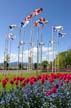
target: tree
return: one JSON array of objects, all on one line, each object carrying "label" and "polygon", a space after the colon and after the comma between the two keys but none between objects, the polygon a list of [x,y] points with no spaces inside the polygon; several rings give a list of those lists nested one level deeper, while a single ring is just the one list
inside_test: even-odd
[{"label": "tree", "polygon": [[[66,58],[65,58],[65,52],[60,53],[56,58],[54,62],[56,62],[56,66],[58,66],[58,64],[59,64],[59,67],[65,67],[66,66]],[[58,60],[59,59],[59,61]],[[59,62],[59,63],[58,63]]]},{"label": "tree", "polygon": [[23,68],[23,64],[21,62],[19,65],[19,70],[22,70]]},{"label": "tree", "polygon": [[44,60],[44,62],[43,60],[41,64],[43,69],[46,69],[48,64],[48,61]]},{"label": "tree", "polygon": [[34,63],[34,69],[36,70],[38,68],[37,63]]},{"label": "tree", "polygon": [[8,53],[5,58],[4,65],[4,69],[8,70],[9,68],[10,56]]},{"label": "tree", "polygon": [[69,49],[66,53],[65,58],[66,56],[66,66],[71,66],[71,49]]},{"label": "tree", "polygon": [[59,67],[64,67],[71,66],[71,48],[70,50],[62,52],[58,54],[54,61],[55,64],[55,61],[58,66],[58,58],[59,60]]}]

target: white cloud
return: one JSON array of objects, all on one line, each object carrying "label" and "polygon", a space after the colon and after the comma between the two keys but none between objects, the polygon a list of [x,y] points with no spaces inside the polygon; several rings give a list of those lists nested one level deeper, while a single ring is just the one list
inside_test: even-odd
[{"label": "white cloud", "polygon": [[[36,62],[37,59],[37,47],[34,47],[33,49],[30,49],[30,50],[25,50],[23,51],[23,62],[28,62],[28,57],[30,55],[30,51],[33,51],[33,61]],[[44,47],[44,46],[42,47],[42,52],[43,52],[42,60],[46,60],[46,58],[48,58],[49,55],[49,61],[53,60],[53,51],[52,51],[52,48],[50,47],[48,48],[48,47]],[[11,54],[11,59],[10,60],[11,60],[11,62],[15,62],[15,61],[18,61],[18,54],[13,53]],[[2,57],[0,58],[0,62],[3,62],[4,61],[4,57]],[[22,54],[20,54],[20,61],[22,61]],[[56,55],[56,51],[54,51],[54,57]],[[50,54],[48,55],[48,54]]]}]

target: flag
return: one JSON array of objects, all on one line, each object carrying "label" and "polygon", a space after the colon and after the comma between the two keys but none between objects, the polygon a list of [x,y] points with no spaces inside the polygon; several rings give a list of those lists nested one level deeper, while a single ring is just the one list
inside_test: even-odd
[{"label": "flag", "polygon": [[24,23],[25,22],[21,22],[21,27],[23,27]]},{"label": "flag", "polygon": [[39,21],[39,25],[40,23],[43,27],[44,26],[43,22]]},{"label": "flag", "polygon": [[45,20],[46,19],[42,17],[42,18],[39,19],[39,23],[42,24],[47,24],[48,22],[49,21]]},{"label": "flag", "polygon": [[52,40],[48,42],[51,44],[53,44],[56,43]]},{"label": "flag", "polygon": [[32,16],[32,14],[28,15],[24,20],[24,22],[31,20]]},{"label": "flag", "polygon": [[65,33],[63,33],[59,32],[58,35],[58,37],[63,37],[67,34]]},{"label": "flag", "polygon": [[40,24],[42,24],[42,26],[45,24],[49,23],[47,22],[49,21],[45,20],[45,18],[41,18],[35,22],[34,25],[37,26]]},{"label": "flag", "polygon": [[10,24],[9,29],[15,29],[16,27],[16,25],[14,24],[12,25],[11,26]]},{"label": "flag", "polygon": [[14,40],[16,37],[14,34],[10,33],[9,32],[8,38]]},{"label": "flag", "polygon": [[23,27],[23,28],[27,26],[29,23],[29,21],[25,21],[27,22],[21,22],[21,27]]},{"label": "flag", "polygon": [[45,21],[45,17],[44,19],[43,17],[39,19],[40,21],[44,22]]},{"label": "flag", "polygon": [[20,45],[24,45],[24,41],[20,41]]},{"label": "flag", "polygon": [[55,26],[54,28],[53,26],[53,31],[58,31],[58,32],[62,30],[63,30],[63,26]]},{"label": "flag", "polygon": [[34,22],[34,25],[37,26],[39,25],[39,20],[38,20]]},{"label": "flag", "polygon": [[35,9],[32,14],[33,16],[37,16],[39,14],[43,11],[43,8],[37,8],[39,9]]}]

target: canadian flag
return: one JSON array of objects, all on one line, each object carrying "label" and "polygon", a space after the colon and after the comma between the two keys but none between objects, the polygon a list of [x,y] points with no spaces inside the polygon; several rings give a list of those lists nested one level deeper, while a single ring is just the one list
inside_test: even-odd
[{"label": "canadian flag", "polygon": [[24,20],[24,22],[31,20],[32,16],[32,14],[28,15]]},{"label": "canadian flag", "polygon": [[33,25],[38,26],[39,22],[39,20],[38,20],[33,23],[35,24]]},{"label": "canadian flag", "polygon": [[37,16],[39,14],[43,11],[43,8],[37,8],[39,9],[35,9],[32,14],[33,16]]}]

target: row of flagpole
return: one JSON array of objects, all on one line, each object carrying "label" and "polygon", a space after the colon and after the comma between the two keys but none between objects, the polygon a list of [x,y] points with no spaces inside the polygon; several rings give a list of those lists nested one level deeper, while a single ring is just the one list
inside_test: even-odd
[{"label": "row of flagpole", "polygon": [[[23,48],[24,48],[24,40],[21,40],[22,37],[23,37],[21,32],[22,32],[22,27],[24,29],[25,26],[29,23],[29,21],[32,19],[32,17],[36,16],[41,13],[43,10],[42,8],[35,9],[32,13],[33,13],[27,16],[26,18],[24,18],[24,20],[21,22],[21,25],[20,25],[20,31],[19,31],[19,42],[18,42],[18,66],[20,61],[20,51],[22,53],[22,64],[23,64]],[[5,61],[5,59],[7,59],[7,56],[11,56],[11,54],[8,53],[11,53],[11,42],[9,41],[14,40],[14,35],[12,33],[10,33],[10,30],[15,29],[16,28],[16,25],[13,24],[13,25],[11,25],[8,27],[9,29],[8,29],[8,35],[6,36],[6,41],[5,42],[6,45],[5,44],[4,61]],[[30,48],[31,50],[30,50],[30,53],[32,53],[31,56],[32,56],[32,62],[33,62],[33,51],[32,50],[33,49],[33,40],[32,40],[33,39],[33,36],[32,35],[34,35],[31,33],[30,40],[31,42],[30,42]],[[38,21],[37,25],[35,25],[36,22],[34,23],[35,26],[36,26],[40,24],[41,25],[45,24],[47,21],[45,20],[45,18],[41,18]],[[42,53],[42,46],[40,42],[38,43],[38,46],[41,46],[41,53]],[[10,51],[8,51],[9,50],[9,45],[8,45],[9,43],[10,42]],[[40,38],[43,38],[39,36],[39,35],[42,35],[40,34],[38,35],[38,39],[40,37]],[[42,61],[42,54],[41,54],[41,60],[40,61]],[[21,47],[22,47],[22,51],[21,51]],[[32,23],[31,23],[31,26],[32,26]],[[39,31],[39,33],[41,32]],[[38,29],[39,29],[39,26]],[[32,21],[31,21],[32,22]],[[32,27],[31,27],[32,28]],[[40,44],[40,45],[39,44]],[[11,57],[10,57],[11,58]]]},{"label": "row of flagpole", "polygon": [[[24,29],[26,26],[27,24],[28,26],[29,22],[31,22],[30,24],[31,28],[30,26],[31,31],[30,36],[30,44],[29,42],[30,46],[30,55],[29,53],[31,60],[31,67],[33,63],[33,50],[34,44],[33,37],[34,39],[33,34],[33,29],[32,24],[33,26],[33,21],[32,19],[33,17],[38,15],[38,14],[42,13],[43,9],[41,8],[37,8],[39,9],[36,9],[29,15],[25,18],[24,19],[21,23],[20,26],[19,34],[19,38],[18,41],[19,39],[18,46],[18,67],[20,63],[20,53],[22,57],[22,66],[23,64],[23,58],[24,44],[25,44],[24,39],[24,34],[22,34]],[[37,65],[40,63],[42,63],[42,47],[44,44],[42,40],[42,30],[45,24],[49,23],[48,22],[45,18],[42,17],[40,18],[36,21],[34,22],[34,26],[37,27],[38,31],[37,46]],[[16,27],[16,25],[10,25],[8,28],[8,33],[5,40],[5,47],[4,58],[4,62],[6,59],[6,55],[7,57],[10,52],[10,56],[11,56],[11,44],[10,40],[11,41],[15,39],[15,35],[9,32],[12,32],[9,30],[17,28]],[[54,36],[54,32],[57,32],[57,54],[59,54],[59,35],[67,35],[60,32],[63,30],[63,26],[52,26],[52,37],[51,41],[53,56],[53,61],[54,59],[54,42],[55,44]],[[52,72],[54,72],[54,64],[52,61]],[[9,51],[8,47],[9,41],[10,43],[10,51]],[[59,68],[59,55],[58,57],[58,70]],[[48,50],[48,62],[49,60],[49,48]],[[55,61],[55,66],[56,66],[56,62]],[[56,69],[55,67],[55,72],[56,70]],[[49,46],[49,43],[48,44]]]}]

